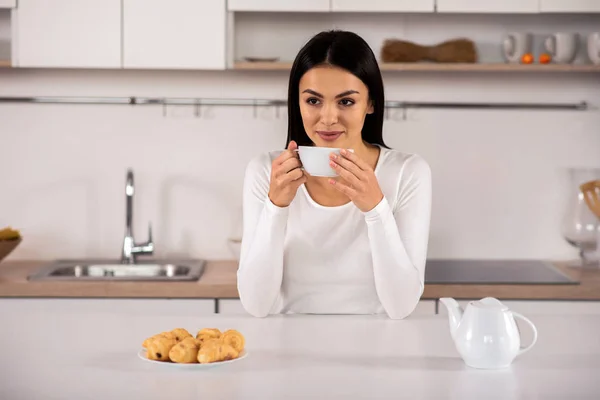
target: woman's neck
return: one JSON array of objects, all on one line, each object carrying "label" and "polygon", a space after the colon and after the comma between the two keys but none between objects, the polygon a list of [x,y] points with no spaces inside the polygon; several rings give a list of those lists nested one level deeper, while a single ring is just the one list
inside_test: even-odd
[{"label": "woman's neck", "polygon": [[380,150],[378,146],[367,143],[363,141],[359,141],[356,145],[348,147],[354,150],[354,154],[358,156],[362,160],[372,167],[374,170],[378,161]]}]

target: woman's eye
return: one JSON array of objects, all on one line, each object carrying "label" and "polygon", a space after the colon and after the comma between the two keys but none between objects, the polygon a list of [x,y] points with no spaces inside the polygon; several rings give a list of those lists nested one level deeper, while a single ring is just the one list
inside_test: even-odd
[{"label": "woman's eye", "polygon": [[319,100],[315,98],[309,98],[308,100],[307,98],[307,103],[311,105],[315,105],[318,104]]},{"label": "woman's eye", "polygon": [[350,106],[354,104],[354,101],[350,99],[343,99],[339,102],[344,106]]}]

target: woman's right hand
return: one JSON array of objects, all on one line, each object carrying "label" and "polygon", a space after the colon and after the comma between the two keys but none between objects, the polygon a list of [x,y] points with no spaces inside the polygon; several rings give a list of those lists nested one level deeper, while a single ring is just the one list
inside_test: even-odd
[{"label": "woman's right hand", "polygon": [[291,141],[286,150],[275,159],[272,163],[269,192],[268,194],[269,198],[273,204],[279,207],[287,207],[293,200],[300,185],[306,182],[306,176],[304,172],[301,168],[301,163],[296,150],[298,146],[295,141]]}]

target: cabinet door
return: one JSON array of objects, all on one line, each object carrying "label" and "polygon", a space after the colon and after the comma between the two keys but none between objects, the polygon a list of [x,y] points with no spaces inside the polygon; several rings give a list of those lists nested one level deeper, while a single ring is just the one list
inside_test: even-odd
[{"label": "cabinet door", "polygon": [[540,0],[540,12],[565,13],[596,13],[600,12],[600,0]]},{"label": "cabinet door", "polygon": [[15,8],[16,6],[17,0],[0,0],[0,9],[3,8]]},{"label": "cabinet door", "polygon": [[164,69],[224,69],[226,61],[225,45],[226,41],[226,14],[225,0],[211,0],[206,2],[194,0],[123,0],[123,68]]},{"label": "cabinet door", "polygon": [[468,13],[539,13],[539,0],[437,0],[437,11],[441,13],[445,12]]},{"label": "cabinet door", "polygon": [[228,11],[261,11],[265,12],[269,11],[290,12],[326,12],[330,11],[330,0],[228,0]]},{"label": "cabinet door", "polygon": [[14,40],[15,52],[15,65],[22,67],[106,68],[121,68],[121,0],[20,0],[18,7],[14,12],[15,34]]},{"label": "cabinet door", "polygon": [[239,299],[219,299],[219,313],[227,315],[250,315],[243,307]]},{"label": "cabinet door", "polygon": [[373,0],[369,1],[359,0],[331,0],[331,11],[338,12],[434,12],[435,6],[435,0]]},{"label": "cabinet door", "polygon": [[[240,299],[219,299],[219,313],[229,315],[249,315],[242,305]],[[435,315],[435,304],[434,300],[421,300],[415,308],[415,310],[411,313],[409,317],[426,316],[431,316]]]}]

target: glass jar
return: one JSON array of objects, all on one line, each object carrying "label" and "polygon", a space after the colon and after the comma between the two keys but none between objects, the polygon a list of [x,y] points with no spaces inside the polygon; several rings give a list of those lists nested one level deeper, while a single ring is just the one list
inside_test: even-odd
[{"label": "glass jar", "polygon": [[600,234],[600,219],[590,210],[580,189],[580,184],[596,179],[600,179],[600,168],[568,168],[568,174],[569,182],[567,208],[562,220],[562,235],[568,243],[578,249],[581,260],[583,265],[599,264],[600,260],[597,249],[597,239]]}]

